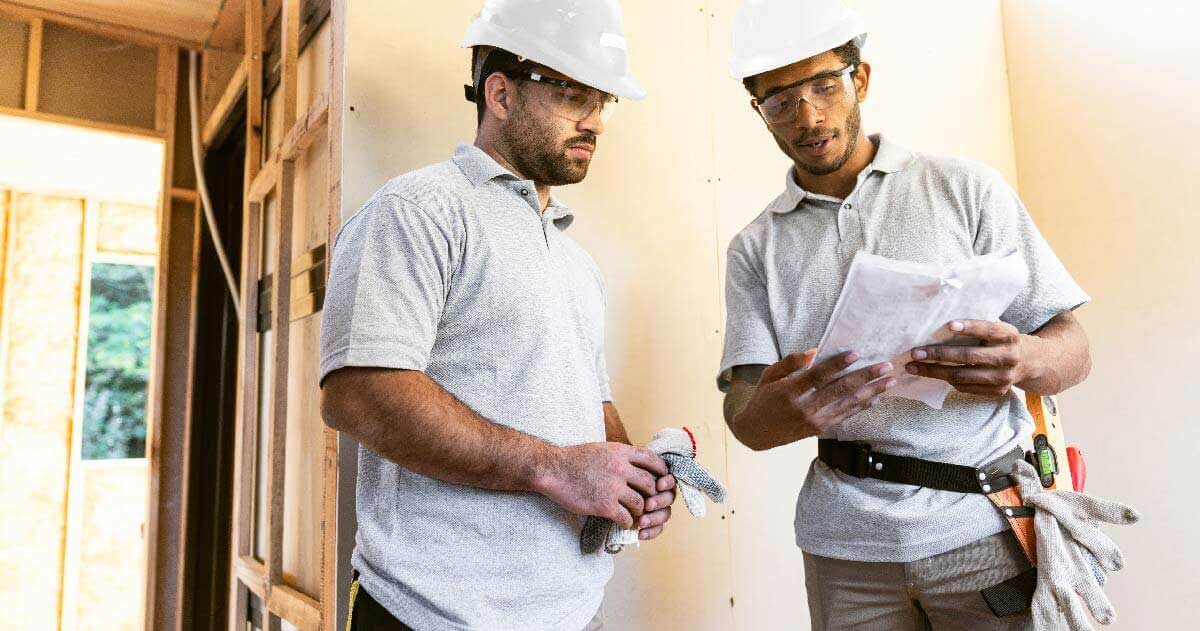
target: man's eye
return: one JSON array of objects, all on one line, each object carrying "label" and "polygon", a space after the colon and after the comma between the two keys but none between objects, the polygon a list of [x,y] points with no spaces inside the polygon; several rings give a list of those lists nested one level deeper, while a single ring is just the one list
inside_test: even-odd
[{"label": "man's eye", "polygon": [[571,88],[566,88],[561,91],[561,96],[564,102],[583,104],[587,99],[587,95],[582,91]]}]

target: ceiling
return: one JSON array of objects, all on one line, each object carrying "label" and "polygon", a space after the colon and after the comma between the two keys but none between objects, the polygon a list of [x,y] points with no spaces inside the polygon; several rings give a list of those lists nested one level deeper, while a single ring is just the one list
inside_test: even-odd
[{"label": "ceiling", "polygon": [[206,46],[230,50],[240,50],[244,26],[244,0],[6,0],[6,4],[39,12],[51,19],[57,16],[85,21],[196,47]]}]

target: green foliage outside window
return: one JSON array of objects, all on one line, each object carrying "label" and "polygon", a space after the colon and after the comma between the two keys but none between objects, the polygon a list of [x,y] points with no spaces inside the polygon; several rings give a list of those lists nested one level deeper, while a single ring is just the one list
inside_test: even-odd
[{"label": "green foliage outside window", "polygon": [[150,354],[150,332],[154,267],[124,264],[97,263],[92,266],[90,316],[88,336],[86,385],[81,458],[88,459],[125,458],[145,457],[147,392]]}]

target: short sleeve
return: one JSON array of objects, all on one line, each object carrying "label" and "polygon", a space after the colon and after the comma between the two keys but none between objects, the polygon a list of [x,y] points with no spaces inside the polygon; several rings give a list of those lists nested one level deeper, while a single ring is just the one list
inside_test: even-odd
[{"label": "short sleeve", "polygon": [[417,205],[393,194],[385,194],[372,199],[341,228],[335,244],[324,304],[321,331],[320,381],[333,371],[347,366],[424,370],[428,362],[450,284],[456,251],[454,234]]},{"label": "short sleeve", "polygon": [[979,229],[976,237],[974,250],[977,255],[1008,251],[1015,248],[1022,252],[1029,274],[1028,285],[1001,316],[1001,320],[1010,323],[1023,333],[1030,333],[1040,328],[1057,315],[1065,311],[1072,310],[1090,301],[1088,294],[1077,284],[1041,234],[1015,191],[997,174],[994,181],[984,194],[980,212]]},{"label": "short sleeve", "polygon": [[751,364],[770,365],[779,360],[780,354],[770,314],[767,289],[759,266],[755,265],[751,257],[739,248],[731,246],[727,252],[725,295],[726,321],[723,353],[717,380],[717,387],[724,392],[729,390],[732,367]]}]

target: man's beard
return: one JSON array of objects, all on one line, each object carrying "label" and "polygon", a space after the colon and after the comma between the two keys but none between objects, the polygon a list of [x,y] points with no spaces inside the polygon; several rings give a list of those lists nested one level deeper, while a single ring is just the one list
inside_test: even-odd
[{"label": "man's beard", "polygon": [[[835,172],[842,168],[852,155],[856,147],[861,127],[861,112],[859,104],[855,103],[853,110],[849,114],[846,124],[847,145],[842,155],[831,163],[821,166],[808,165],[798,160],[794,160],[799,168],[812,175],[819,176],[827,175]],[[833,130],[826,128],[817,128],[809,132],[795,142],[797,148],[813,138],[830,134]]]},{"label": "man's beard", "polygon": [[578,183],[586,177],[591,158],[581,159],[570,157],[567,152],[572,145],[584,144],[596,147],[596,135],[590,132],[581,134],[564,141],[558,142],[552,121],[534,115],[523,102],[514,110],[513,115],[503,134],[507,157],[520,175],[537,183],[552,186],[557,186]]}]

